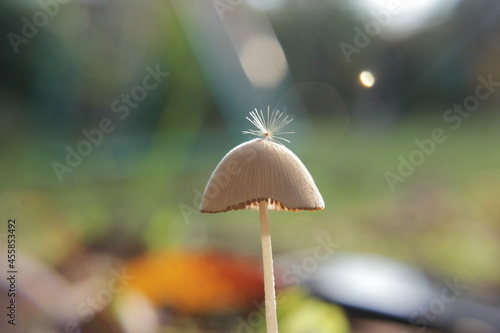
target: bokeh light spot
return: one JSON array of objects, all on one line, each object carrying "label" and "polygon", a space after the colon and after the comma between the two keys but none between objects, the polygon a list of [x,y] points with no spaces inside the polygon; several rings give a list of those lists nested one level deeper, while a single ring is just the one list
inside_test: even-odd
[{"label": "bokeh light spot", "polygon": [[246,74],[250,81],[256,86],[264,88],[272,87],[278,84],[284,77],[288,68],[283,50],[275,37],[264,35],[257,35],[249,38],[245,43],[240,53],[240,60]]},{"label": "bokeh light spot", "polygon": [[361,84],[365,87],[370,88],[374,85],[375,81],[375,78],[373,74],[369,71],[362,71],[359,75],[359,80]]}]

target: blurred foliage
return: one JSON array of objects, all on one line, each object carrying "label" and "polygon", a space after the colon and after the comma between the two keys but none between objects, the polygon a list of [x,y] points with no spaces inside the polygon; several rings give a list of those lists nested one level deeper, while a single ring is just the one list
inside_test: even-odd
[{"label": "blurred foliage", "polygon": [[[498,259],[499,216],[498,167],[500,160],[497,152],[498,122],[488,118],[471,120],[436,148],[436,153],[426,159],[404,183],[397,183],[395,193],[391,191],[384,177],[385,171],[397,172],[399,154],[406,156],[415,149],[414,139],[428,137],[431,129],[441,124],[433,121],[403,123],[395,130],[371,135],[356,129],[349,130],[338,145],[328,147],[329,131],[323,123],[316,126],[319,144],[303,147],[296,152],[313,174],[328,207],[323,211],[314,213],[272,213],[272,231],[276,252],[293,251],[315,244],[315,232],[322,229],[342,245],[340,250],[376,252],[415,263],[447,275],[458,275],[469,279],[493,283],[500,278],[494,264]],[[257,254],[259,250],[258,215],[251,211],[230,212],[225,214],[205,215],[197,213],[197,195],[202,191],[210,173],[228,149],[225,142],[215,143],[212,151],[189,151],[180,170],[171,181],[156,181],[165,173],[163,164],[139,165],[136,170],[137,177],[129,180],[88,181],[84,183],[65,183],[53,189],[19,187],[4,191],[0,205],[3,212],[20,219],[19,229],[24,238],[22,246],[42,258],[56,263],[70,253],[72,248],[101,242],[108,251],[125,251],[126,247],[139,243],[151,249],[172,246],[217,247],[236,252]],[[18,149],[17,154],[23,159],[34,159],[30,149]],[[12,160],[2,160],[2,170],[16,170]],[[298,132],[289,146],[293,150],[301,139]],[[84,163],[74,172],[84,174],[89,171]],[[31,163],[29,173],[38,173],[37,163]],[[8,182],[8,172],[2,172],[3,178]],[[51,247],[45,246],[50,238]],[[121,236],[109,238],[116,233]]]},{"label": "blurred foliage", "polygon": [[[308,297],[304,290],[296,289],[285,290],[278,294],[278,311],[279,329],[284,332],[295,333],[311,333],[315,332],[322,333],[346,333],[350,332],[349,324],[343,311],[338,307]],[[258,332],[266,332],[263,318],[264,314],[262,313]],[[248,315],[247,325],[254,324],[255,321]],[[257,328],[255,324],[251,328]]]},{"label": "blurred foliage", "polygon": [[184,315],[213,315],[246,311],[253,302],[259,302],[263,300],[263,290],[264,286],[260,264],[251,258],[237,258],[221,253],[199,252],[169,252],[151,254],[146,257],[137,258],[126,267],[130,275],[135,277],[130,286],[140,291],[152,301],[157,307],[168,307],[177,313]]}]

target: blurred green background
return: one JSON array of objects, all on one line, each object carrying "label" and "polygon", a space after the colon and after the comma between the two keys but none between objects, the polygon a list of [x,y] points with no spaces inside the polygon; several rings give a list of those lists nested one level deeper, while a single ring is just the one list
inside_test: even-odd
[{"label": "blurred green background", "polygon": [[[388,1],[283,0],[265,1],[151,1],[145,2],[102,0],[19,2],[7,0],[0,3],[0,26],[3,32],[0,60],[0,196],[2,223],[11,217],[17,219],[18,249],[72,281],[70,263],[78,262],[87,276],[94,274],[93,267],[77,259],[87,252],[126,261],[137,256],[167,249],[206,251],[214,249],[240,256],[260,256],[257,215],[253,210],[210,215],[197,213],[201,193],[216,164],[231,148],[250,138],[240,132],[252,126],[244,118],[254,109],[280,108],[294,117],[287,146],[298,155],[311,172],[325,200],[326,209],[320,212],[270,213],[275,254],[294,253],[317,245],[317,236],[327,234],[340,246],[338,251],[375,253],[413,264],[441,276],[461,277],[475,294],[500,293],[500,192],[499,115],[500,87],[480,88],[490,94],[469,112],[448,111],[475,95],[482,79],[500,82],[500,4],[496,1],[399,1],[393,12]],[[441,128],[447,137],[410,174],[391,186],[387,172],[398,175],[401,161],[420,154],[415,140],[429,140],[435,128]],[[114,129],[95,135],[96,144],[82,145],[86,132],[96,133],[106,118]],[[68,166],[68,151],[85,151]]]}]

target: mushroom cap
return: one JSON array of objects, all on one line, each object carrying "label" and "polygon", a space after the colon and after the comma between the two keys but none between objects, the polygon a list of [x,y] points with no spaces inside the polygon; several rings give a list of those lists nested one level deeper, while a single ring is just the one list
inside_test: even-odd
[{"label": "mushroom cap", "polygon": [[239,145],[231,150],[221,161],[213,172],[205,189],[202,200],[200,211],[204,213],[215,213],[248,208],[258,208],[259,202],[267,201],[269,210],[299,211],[304,210],[314,211],[323,209],[325,205],[322,197],[317,188],[311,175],[297,156],[283,145],[264,139],[255,139]]}]

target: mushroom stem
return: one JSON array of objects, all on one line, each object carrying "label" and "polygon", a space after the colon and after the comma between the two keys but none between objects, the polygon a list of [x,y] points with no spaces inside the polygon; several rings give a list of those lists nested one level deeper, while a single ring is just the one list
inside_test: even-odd
[{"label": "mushroom stem", "polygon": [[276,308],[275,283],[273,266],[272,249],[268,215],[268,200],[259,201],[260,228],[262,248],[264,277],[265,297],[266,321],[267,333],[278,333],[278,328]]}]

